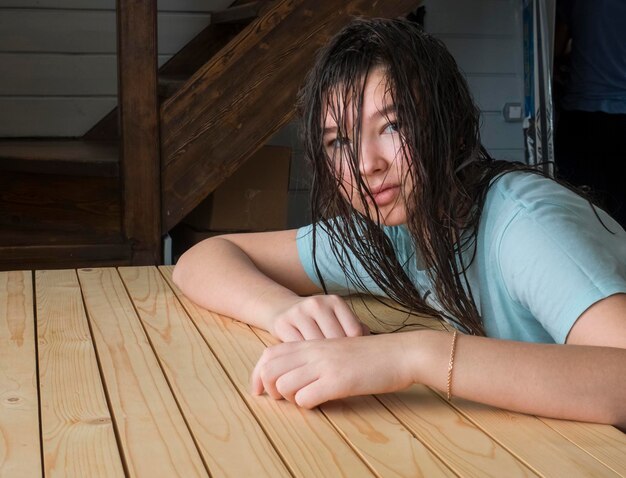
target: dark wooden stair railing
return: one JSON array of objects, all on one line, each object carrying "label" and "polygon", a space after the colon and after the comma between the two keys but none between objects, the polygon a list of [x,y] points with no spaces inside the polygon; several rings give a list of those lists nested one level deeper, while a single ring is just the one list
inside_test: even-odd
[{"label": "dark wooden stair railing", "polygon": [[132,265],[161,263],[160,180],[161,167],[159,145],[159,106],[157,94],[157,0],[117,0],[118,70],[118,106],[120,129],[120,157],[122,176],[123,231],[132,248]]}]

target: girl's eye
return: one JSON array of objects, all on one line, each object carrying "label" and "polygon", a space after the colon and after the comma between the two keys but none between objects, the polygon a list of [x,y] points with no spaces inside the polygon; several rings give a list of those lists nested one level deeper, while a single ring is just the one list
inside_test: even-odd
[{"label": "girl's eye", "polygon": [[327,143],[327,147],[330,149],[340,149],[350,144],[350,142],[349,138],[345,137],[338,136]]},{"label": "girl's eye", "polygon": [[385,133],[389,134],[390,133],[397,133],[399,129],[398,128],[398,123],[396,122],[390,122],[384,127],[382,132]]}]

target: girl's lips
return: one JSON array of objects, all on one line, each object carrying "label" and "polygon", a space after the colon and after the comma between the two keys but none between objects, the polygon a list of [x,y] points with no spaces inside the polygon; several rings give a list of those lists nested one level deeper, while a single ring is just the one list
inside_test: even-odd
[{"label": "girl's lips", "polygon": [[396,198],[399,191],[399,186],[395,185],[379,189],[378,192],[372,193],[373,199],[377,206],[384,206],[389,204],[393,202]]}]

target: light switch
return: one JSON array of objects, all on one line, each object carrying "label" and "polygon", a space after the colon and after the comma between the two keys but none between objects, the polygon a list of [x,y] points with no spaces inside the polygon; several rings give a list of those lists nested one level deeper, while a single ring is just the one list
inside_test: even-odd
[{"label": "light switch", "polygon": [[521,103],[505,103],[503,110],[503,115],[506,122],[518,122],[522,121],[522,107]]}]

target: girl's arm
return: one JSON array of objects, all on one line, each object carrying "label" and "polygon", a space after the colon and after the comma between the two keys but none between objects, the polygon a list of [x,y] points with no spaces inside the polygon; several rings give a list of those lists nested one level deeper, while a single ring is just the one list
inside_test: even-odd
[{"label": "girl's arm", "polygon": [[357,336],[367,332],[343,300],[336,296],[299,297],[322,291],[308,277],[299,259],[296,243],[296,230],[274,232],[226,235],[207,239],[188,250],[179,260],[173,272],[173,280],[186,296],[199,305],[221,314],[229,316],[266,330],[284,341],[330,337]]},{"label": "girl's arm", "polygon": [[[626,294],[618,294],[598,302],[581,315],[569,334],[568,345],[552,345],[517,342],[470,336],[459,336],[457,345],[452,378],[452,395],[515,411],[551,417],[613,424],[621,428],[626,428],[626,310]],[[355,395],[391,392],[405,388],[414,383],[421,383],[446,392],[452,334],[433,330],[411,332],[346,340],[316,341],[298,344],[281,344],[266,351],[253,372],[252,383],[253,392],[260,393],[265,390],[275,398],[283,397],[309,408],[331,399]]]}]

